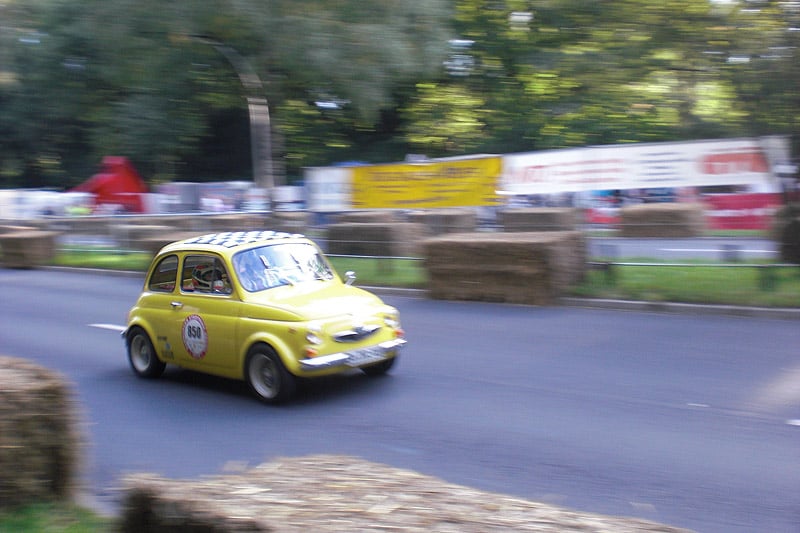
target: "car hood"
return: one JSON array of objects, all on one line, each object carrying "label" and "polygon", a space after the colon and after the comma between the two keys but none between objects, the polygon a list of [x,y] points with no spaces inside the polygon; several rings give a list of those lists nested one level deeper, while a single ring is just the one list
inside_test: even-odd
[{"label": "car hood", "polygon": [[277,310],[296,316],[298,320],[316,320],[329,318],[334,316],[377,308],[384,305],[381,299],[372,293],[359,288],[347,285],[322,282],[311,282],[290,286],[282,286],[252,294],[247,297],[247,302]]}]

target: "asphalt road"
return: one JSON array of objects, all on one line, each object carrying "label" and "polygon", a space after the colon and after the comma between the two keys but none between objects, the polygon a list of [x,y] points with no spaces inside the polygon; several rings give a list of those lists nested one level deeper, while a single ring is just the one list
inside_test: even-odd
[{"label": "asphalt road", "polygon": [[244,384],[171,369],[158,381],[137,380],[127,366],[123,344],[116,332],[89,325],[122,324],[141,286],[139,279],[65,272],[0,270],[0,353],[27,358],[61,372],[73,382],[85,418],[87,435],[86,482],[97,504],[112,511],[118,498],[117,479],[127,472],[154,472],[175,478],[219,474],[229,464],[257,464],[275,457],[325,453],[347,454],[429,474],[457,483],[591,512],[642,517],[707,533],[800,532],[800,330],[796,321],[707,315],[678,315],[565,307],[553,308],[449,302],[394,296],[385,298],[400,309],[410,343],[391,375],[373,380],[359,374],[329,379],[302,389],[295,402],[275,409],[252,400]]}]

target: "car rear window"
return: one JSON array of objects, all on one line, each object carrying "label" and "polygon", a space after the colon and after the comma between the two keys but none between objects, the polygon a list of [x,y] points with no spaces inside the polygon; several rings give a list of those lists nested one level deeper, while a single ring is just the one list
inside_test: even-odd
[{"label": "car rear window", "polygon": [[175,255],[169,255],[160,260],[151,275],[148,284],[149,291],[164,292],[171,292],[175,289],[178,269],[178,257]]}]

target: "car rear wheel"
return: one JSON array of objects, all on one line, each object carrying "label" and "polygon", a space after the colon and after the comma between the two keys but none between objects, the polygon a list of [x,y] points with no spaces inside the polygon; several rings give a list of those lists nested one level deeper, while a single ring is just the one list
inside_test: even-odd
[{"label": "car rear wheel", "polygon": [[251,348],[246,361],[245,377],[253,393],[262,401],[269,403],[279,403],[286,400],[292,396],[295,390],[296,384],[294,377],[287,371],[279,357],[272,348],[266,345],[260,344]]},{"label": "car rear wheel", "polygon": [[397,356],[387,359],[376,364],[371,365],[361,368],[362,372],[369,376],[377,376],[382,375],[386,373],[394,366]]},{"label": "car rear wheel", "polygon": [[130,365],[136,375],[146,378],[155,378],[160,376],[163,372],[166,365],[158,359],[153,345],[146,332],[140,328],[133,328],[128,336],[128,356]]}]

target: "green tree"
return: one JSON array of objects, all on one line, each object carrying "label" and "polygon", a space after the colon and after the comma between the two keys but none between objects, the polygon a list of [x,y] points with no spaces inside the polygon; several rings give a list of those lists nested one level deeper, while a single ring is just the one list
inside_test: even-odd
[{"label": "green tree", "polygon": [[[351,146],[365,138],[364,132],[379,130],[387,110],[393,110],[398,90],[439,66],[448,35],[449,5],[445,0],[406,2],[309,1],[305,2],[241,0],[185,1],[165,4],[151,0],[32,0],[23,7],[15,1],[4,9],[15,32],[33,31],[42,36],[36,46],[23,45],[18,39],[7,38],[10,79],[0,87],[3,108],[0,124],[11,140],[1,151],[3,175],[14,176],[24,184],[66,186],[87,176],[87,169],[109,152],[130,156],[146,176],[160,179],[205,177],[196,174],[221,167],[213,163],[228,154],[228,176],[238,174],[249,166],[247,129],[218,131],[231,123],[230,117],[246,118],[245,94],[233,66],[208,42],[221,42],[237,50],[264,82],[264,94],[271,106],[277,138],[278,158],[286,158],[288,172],[299,173],[298,165],[310,159],[293,147],[326,146],[327,155],[318,159],[334,161],[340,144],[326,139],[347,131],[342,137]],[[331,102],[337,102],[336,114],[325,114]],[[295,120],[318,117],[309,124]],[[224,145],[227,150],[212,150],[215,145]],[[303,104],[307,112],[294,113]]]},{"label": "green tree", "polygon": [[[646,0],[560,0],[551,2],[458,0],[455,21],[457,34],[471,45],[467,51],[475,63],[468,76],[453,76],[439,84],[444,95],[451,87],[484,99],[487,108],[482,115],[483,151],[513,151],[638,141],[656,141],[796,131],[797,93],[790,88],[797,86],[796,33],[786,31],[796,26],[797,8],[792,2],[761,2],[763,9],[753,10],[753,3],[700,0],[666,0],[657,4]],[[409,115],[411,135],[415,124],[425,120],[424,113]],[[740,54],[771,59],[739,63]],[[456,113],[459,104],[453,99],[441,99],[439,106],[451,105]],[[780,60],[766,50],[782,50]]]}]

